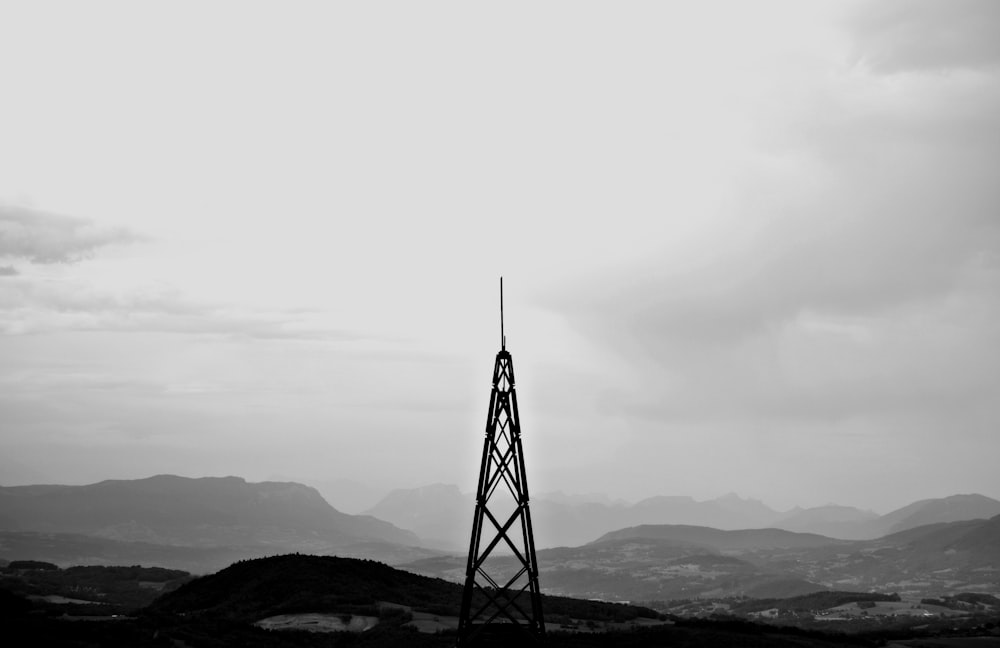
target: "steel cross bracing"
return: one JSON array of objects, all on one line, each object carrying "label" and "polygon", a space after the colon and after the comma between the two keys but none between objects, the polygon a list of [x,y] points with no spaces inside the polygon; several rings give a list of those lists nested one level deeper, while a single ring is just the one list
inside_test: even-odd
[{"label": "steel cross bracing", "polygon": [[[489,644],[496,635],[514,633],[525,639],[539,641],[545,636],[533,535],[511,355],[503,347],[496,357],[477,494],[459,625],[459,646]],[[497,555],[498,547],[510,553]]]}]

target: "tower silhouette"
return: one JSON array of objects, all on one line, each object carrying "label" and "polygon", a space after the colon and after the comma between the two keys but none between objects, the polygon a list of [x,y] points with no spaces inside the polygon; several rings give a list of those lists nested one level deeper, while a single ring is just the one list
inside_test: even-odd
[{"label": "tower silhouette", "polygon": [[503,286],[501,277],[500,288],[501,323],[501,349],[496,355],[472,528],[458,632],[458,646],[491,645],[515,645],[542,641],[544,637],[544,625],[538,579],[538,570],[529,505],[529,497],[516,395],[512,357],[506,349],[503,328]]}]

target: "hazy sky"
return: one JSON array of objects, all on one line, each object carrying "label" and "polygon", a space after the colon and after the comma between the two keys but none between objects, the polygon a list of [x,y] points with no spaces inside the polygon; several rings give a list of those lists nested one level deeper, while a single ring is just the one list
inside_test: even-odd
[{"label": "hazy sky", "polygon": [[533,491],[600,492],[630,499],[665,493],[707,498],[734,491],[780,508],[836,502],[884,511],[920,499],[970,491],[1000,497],[1000,1],[774,2],[43,2],[0,2],[0,483],[81,483],[162,473],[357,480],[381,488],[447,482],[474,489],[494,355],[499,346],[497,277],[505,276],[508,349],[514,354],[528,471]]}]

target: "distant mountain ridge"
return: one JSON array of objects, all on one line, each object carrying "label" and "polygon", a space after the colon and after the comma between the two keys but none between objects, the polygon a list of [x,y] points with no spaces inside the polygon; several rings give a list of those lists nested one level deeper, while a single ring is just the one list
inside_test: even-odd
[{"label": "distant mountain ridge", "polygon": [[391,546],[418,546],[420,542],[416,535],[377,518],[344,514],[331,507],[314,488],[291,482],[250,483],[239,477],[208,477],[196,479],[166,475],[136,480],[110,480],[83,486],[40,485],[34,486],[0,487],[0,531],[75,534],[122,543],[145,543],[170,547],[244,547],[254,556],[262,550],[325,553],[367,543]]},{"label": "distant mountain ridge", "polygon": [[788,512],[774,522],[774,526],[791,531],[808,532],[845,539],[863,539],[878,534],[871,529],[880,516],[873,512],[850,507],[831,504],[819,507],[804,509],[798,507]]},{"label": "distant mountain ridge", "polygon": [[[600,495],[572,496],[557,492],[552,494],[535,496],[531,502],[536,543],[537,547],[574,546],[589,542],[613,529],[642,524],[669,521],[678,523],[729,529],[767,526],[781,515],[757,500],[741,499],[733,493],[704,503],[687,496],[656,496],[628,505]],[[463,493],[454,485],[434,484],[425,487],[394,490],[376,505],[363,512],[412,531],[433,546],[451,550],[462,549],[468,540],[474,503],[473,495]]]},{"label": "distant mountain ridge", "polygon": [[[540,497],[532,501],[536,537],[551,540],[587,533],[587,541],[574,546],[537,544],[542,586],[547,592],[614,600],[639,600],[738,595],[778,597],[849,586],[858,591],[894,591],[937,595],[974,588],[1000,588],[1000,502],[977,494],[918,501],[884,516],[833,505],[778,514],[777,524],[739,529],[677,523],[637,523],[602,529],[610,521],[663,517],[746,523],[767,518],[770,509],[763,503],[730,495],[703,503],[688,497],[654,497],[630,506],[592,496],[577,497],[557,494],[557,502]],[[189,478],[161,475],[139,480],[112,480],[84,486],[43,485],[0,488],[0,559],[49,559],[60,564],[154,564],[206,573],[240,560],[290,552],[375,558],[428,575],[461,581],[466,565],[464,553],[472,507],[471,497],[446,484],[396,491],[379,503],[378,512],[442,537],[447,524],[457,529],[459,546],[452,557],[414,547],[421,542],[414,533],[374,517],[347,515],[330,506],[315,489],[293,482],[249,483],[238,477]],[[856,529],[895,530],[876,539],[847,540],[777,527],[783,521],[799,525],[851,525]],[[511,557],[497,555],[501,568]]]},{"label": "distant mountain ridge", "polygon": [[392,491],[373,507],[363,513],[384,520],[393,520],[395,525],[413,531],[427,544],[451,550],[459,550],[463,543],[461,534],[455,533],[456,529],[465,529],[465,536],[470,532],[472,520],[472,497],[461,493],[456,485],[433,484],[413,489],[397,489]]},{"label": "distant mountain ridge", "polygon": [[[987,518],[1000,514],[1000,501],[980,495],[959,495],[919,501],[884,515],[847,506],[832,505],[779,512],[759,501],[730,494],[712,500],[698,501],[688,496],[656,496],[628,505],[600,495],[576,496],[555,493],[536,495],[531,501],[536,547],[580,546],[616,529],[655,524],[693,525],[726,530],[772,528],[801,533],[812,533],[838,539],[865,540],[932,523]],[[364,512],[411,530],[434,546],[453,551],[463,548],[470,530],[473,495],[461,493],[456,486],[437,484],[423,488],[395,490],[375,506]]]}]

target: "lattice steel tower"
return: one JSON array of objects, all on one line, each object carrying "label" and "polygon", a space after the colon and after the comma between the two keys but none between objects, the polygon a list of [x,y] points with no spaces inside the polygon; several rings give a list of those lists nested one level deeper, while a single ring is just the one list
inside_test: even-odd
[{"label": "lattice steel tower", "polygon": [[541,641],[544,637],[544,625],[538,579],[538,569],[530,514],[528,486],[523,454],[512,359],[506,348],[503,327],[503,290],[501,277],[500,292],[501,322],[501,349],[496,356],[472,529],[458,633],[458,646],[489,645],[517,645]]}]

